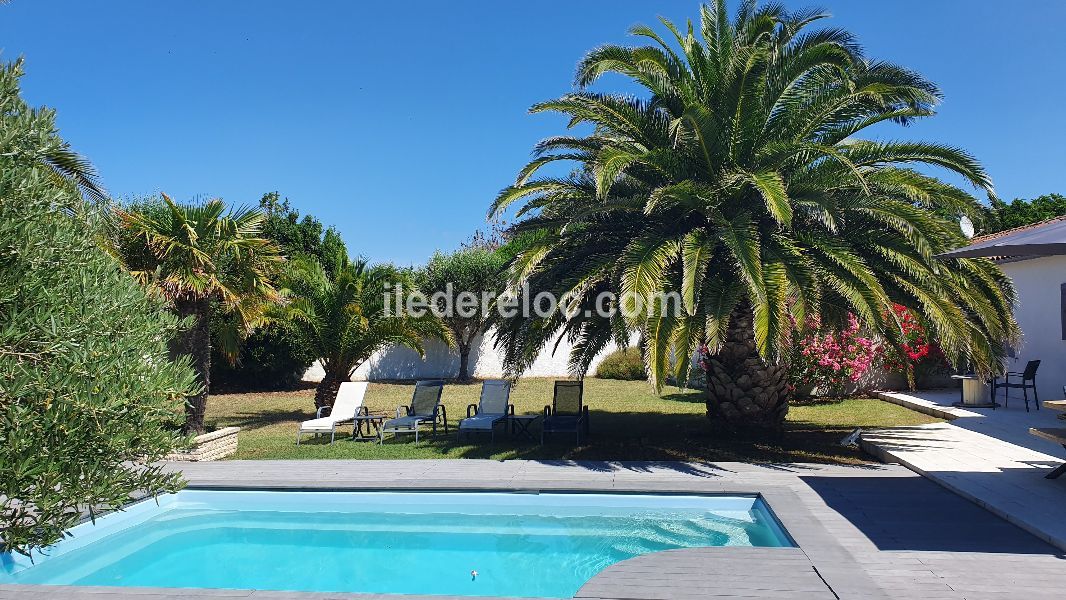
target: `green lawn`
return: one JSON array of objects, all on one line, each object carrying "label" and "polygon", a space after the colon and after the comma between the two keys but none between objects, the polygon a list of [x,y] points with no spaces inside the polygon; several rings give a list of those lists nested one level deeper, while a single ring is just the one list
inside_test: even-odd
[{"label": "green lawn", "polygon": [[[785,433],[777,436],[753,438],[726,438],[708,429],[701,393],[668,389],[662,398],[654,394],[646,382],[628,382],[588,378],[584,393],[591,412],[592,433],[587,445],[575,447],[570,436],[562,436],[544,446],[525,440],[515,440],[498,430],[496,444],[490,444],[487,436],[457,444],[454,433],[414,444],[412,435],[386,439],[385,445],[354,441],[339,433],[337,443],[330,447],[326,438],[309,438],[298,447],[294,444],[297,422],[313,417],[313,389],[285,392],[213,395],[210,399],[207,422],[210,427],[241,426],[237,459],[292,459],[331,458],[374,459],[444,458],[636,460],[668,460],[859,463],[869,460],[860,451],[841,447],[836,443],[854,428],[930,423],[937,419],[879,400],[856,399],[791,408]],[[550,400],[552,379],[524,379],[511,392],[517,413],[539,413]],[[393,412],[397,405],[409,402],[412,389],[410,384],[371,383],[364,403],[372,410]],[[466,414],[466,406],[477,401],[480,385],[448,384],[443,396],[451,425]]]}]

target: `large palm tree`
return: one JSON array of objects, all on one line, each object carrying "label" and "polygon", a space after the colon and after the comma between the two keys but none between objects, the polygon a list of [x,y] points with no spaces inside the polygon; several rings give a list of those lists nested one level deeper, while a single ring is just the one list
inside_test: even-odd
[{"label": "large palm tree", "polygon": [[440,320],[429,311],[419,317],[396,309],[391,300],[397,292],[402,296],[415,289],[410,275],[389,265],[370,265],[360,260],[351,261],[343,247],[334,249],[334,255],[325,257],[327,264],[305,257],[294,259],[287,270],[285,278],[287,301],[282,309],[293,324],[294,329],[304,347],[319,360],[324,370],[324,377],[316,388],[315,407],[332,406],[341,383],[350,379],[355,370],[375,352],[391,345],[407,346],[424,356],[423,343],[426,338],[435,338],[451,342],[451,336]]},{"label": "large palm tree", "polygon": [[[940,94],[934,85],[909,69],[868,59],[847,31],[810,27],[827,15],[814,11],[787,12],[780,6],[743,2],[731,20],[722,0],[701,7],[699,23],[682,30],[664,19],[667,38],[642,25],[631,32],[652,42],[640,47],[601,46],[578,63],[575,93],[531,107],[533,112],[559,112],[569,117],[571,126],[592,125],[591,134],[553,137],[542,141],[514,185],[503,190],[492,207],[494,215],[520,202],[515,233],[526,245],[511,265],[514,283],[527,282],[530,289],[565,296],[574,311],[545,318],[514,317],[498,325],[509,368],[520,372],[552,338],[563,335],[575,342],[571,368],[584,373],[592,359],[612,338],[623,342],[639,330],[651,376],[658,387],[669,374],[685,378],[697,348],[705,348],[708,416],[721,423],[779,426],[787,411],[787,386],[781,353],[791,322],[805,323],[815,314],[823,327],[839,326],[851,314],[890,342],[899,341],[900,327],[891,308],[895,301],[922,314],[949,358],[987,372],[998,370],[1005,341],[1018,336],[1011,312],[1014,291],[999,270],[987,260],[937,260],[934,255],[964,242],[956,223],[942,215],[971,214],[980,206],[970,193],[931,176],[929,167],[942,168],[992,196],[991,180],[976,160],[958,148],[936,143],[867,140],[859,136],[877,124],[901,124],[932,115]],[[624,76],[647,91],[643,98],[593,92],[587,89],[607,72]],[[592,310],[599,291],[626,295],[627,315],[601,318]],[[578,164],[570,176],[542,176],[537,171],[560,160]],[[672,312],[651,302],[660,292],[678,293],[682,307]]]},{"label": "large palm tree", "polygon": [[[265,215],[256,209],[244,208],[228,211],[224,203],[217,199],[200,204],[177,204],[164,194],[161,203],[147,203],[116,209],[122,226],[118,239],[118,254],[129,271],[149,288],[163,295],[180,318],[187,319],[187,326],[171,344],[171,354],[190,356],[201,386],[198,392],[187,398],[185,429],[192,433],[203,433],[209,385],[211,350],[210,325],[213,311],[219,309],[234,317],[226,322],[238,324],[245,334],[262,322],[267,309],[280,298],[272,282],[282,259],[275,244],[261,236]],[[235,354],[235,344],[231,342],[225,350]]]}]

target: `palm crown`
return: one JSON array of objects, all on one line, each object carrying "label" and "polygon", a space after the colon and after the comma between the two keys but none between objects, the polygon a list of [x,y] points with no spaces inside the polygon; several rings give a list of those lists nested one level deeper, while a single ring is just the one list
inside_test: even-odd
[{"label": "palm crown", "polygon": [[[8,66],[11,76],[0,81],[0,114],[11,120],[11,126],[2,134],[6,157],[27,159],[46,168],[58,182],[70,184],[90,200],[104,202],[108,195],[101,185],[95,167],[86,158],[75,152],[67,142],[60,137],[54,125],[55,111],[47,108],[29,108],[19,94],[19,80],[24,74],[24,59],[20,57]],[[48,119],[52,123],[47,130],[34,125]]]},{"label": "palm crown", "polygon": [[[253,323],[261,316],[262,308],[279,297],[271,281],[282,259],[277,246],[261,235],[266,216],[255,208],[239,208],[228,212],[223,200],[214,199],[202,204],[184,205],[176,203],[163,193],[163,204],[157,209],[132,208],[118,210],[126,230],[133,236],[123,253],[130,272],[174,302],[208,299],[217,301],[243,316],[246,323]],[[142,245],[131,248],[130,243]]]},{"label": "palm crown", "polygon": [[314,259],[300,258],[294,260],[285,277],[287,301],[282,309],[291,320],[301,341],[321,361],[325,375],[316,392],[316,406],[332,406],[340,383],[349,379],[356,368],[378,350],[391,345],[407,346],[422,355],[425,338],[452,339],[443,324],[431,312],[421,316],[412,316],[397,310],[387,301],[397,289],[402,294],[414,289],[410,275],[389,265],[369,266],[362,260],[350,261],[343,249],[339,249],[326,266]]},{"label": "palm crown", "polygon": [[[560,332],[576,341],[571,366],[580,372],[612,338],[626,338],[635,327],[643,333],[645,357],[658,383],[673,365],[678,375],[686,375],[694,349],[705,342],[711,354],[720,350],[733,320],[749,318],[758,356],[775,362],[790,328],[790,314],[800,323],[817,314],[825,327],[842,322],[849,312],[891,341],[898,338],[899,326],[890,307],[895,302],[920,310],[951,360],[968,360],[980,370],[996,370],[1004,341],[1016,336],[1010,284],[992,263],[982,260],[938,261],[934,255],[963,243],[957,225],[943,216],[974,212],[979,204],[970,194],[911,165],[942,167],[992,195],[991,179],[968,153],[947,145],[902,141],[868,141],[856,136],[885,120],[901,124],[932,115],[940,96],[935,85],[902,67],[866,59],[850,34],[838,29],[812,29],[809,25],[827,15],[815,11],[787,12],[779,6],[744,2],[731,21],[721,0],[701,8],[700,23],[683,31],[663,19],[674,45],[646,26],[631,31],[653,43],[639,47],[604,46],[591,51],[577,66],[577,92],[532,107],[532,112],[558,111],[570,117],[570,126],[592,124],[590,135],[553,137],[542,141],[514,185],[501,191],[491,210],[496,214],[519,201],[521,221],[513,228],[529,242],[511,266],[514,279],[568,297],[575,308],[588,309],[597,293],[607,290],[645,299],[644,308],[613,320],[577,313],[541,319],[516,318],[500,326],[510,367],[519,371],[545,342]],[[648,90],[646,99],[593,92],[586,88],[607,72],[623,75]],[[646,300],[671,289],[683,297],[681,314],[666,314]],[[540,168],[558,161],[575,161],[580,168],[568,177],[538,176]]]}]

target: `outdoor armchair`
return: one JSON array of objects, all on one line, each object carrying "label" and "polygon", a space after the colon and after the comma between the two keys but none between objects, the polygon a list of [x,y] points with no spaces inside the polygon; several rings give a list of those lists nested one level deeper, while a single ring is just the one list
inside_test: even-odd
[{"label": "outdoor armchair", "polygon": [[[1006,408],[1009,389],[1022,389],[1026,412],[1029,412],[1029,407],[1028,390],[1032,390],[1034,395],[1034,399],[1038,411],[1040,407],[1035,380],[1037,371],[1041,363],[1041,360],[1031,360],[1026,363],[1025,369],[1021,372],[1006,372],[1003,383],[999,383],[993,379],[993,384],[992,395],[994,400],[996,390],[1000,388],[1004,388],[1004,406]],[[1011,382],[1012,377],[1018,378],[1018,380]]]}]

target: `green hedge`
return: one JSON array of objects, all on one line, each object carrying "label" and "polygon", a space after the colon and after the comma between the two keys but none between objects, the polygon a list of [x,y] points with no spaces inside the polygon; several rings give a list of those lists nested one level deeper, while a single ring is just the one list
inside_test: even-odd
[{"label": "green hedge", "polygon": [[607,356],[597,367],[596,376],[600,378],[624,380],[647,380],[647,374],[640,351],[635,348],[628,348],[623,350],[619,350]]}]

